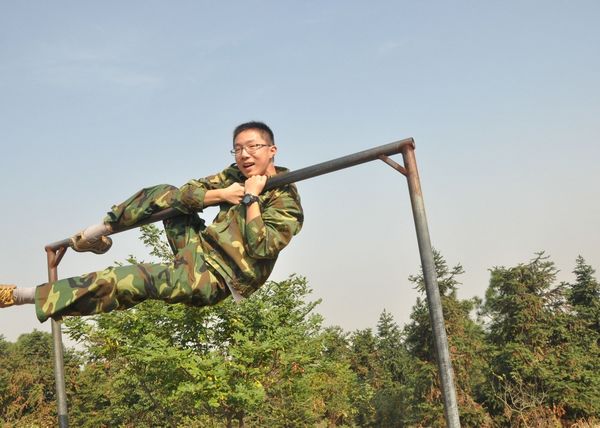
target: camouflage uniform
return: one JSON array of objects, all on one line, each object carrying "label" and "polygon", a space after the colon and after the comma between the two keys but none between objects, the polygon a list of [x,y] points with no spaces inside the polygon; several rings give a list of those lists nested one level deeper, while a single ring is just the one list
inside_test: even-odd
[{"label": "camouflage uniform", "polygon": [[[59,319],[65,315],[87,315],[129,308],[147,299],[157,299],[172,303],[184,303],[194,306],[213,305],[230,295],[229,286],[246,298],[268,279],[279,253],[302,228],[303,214],[297,189],[294,184],[263,192],[260,196],[261,215],[246,224],[245,206],[222,203],[214,221],[208,228],[196,213],[204,208],[203,201],[207,190],[224,188],[236,182],[243,183],[245,178],[234,164],[220,173],[203,179],[190,181],[179,189],[169,185],[161,185],[141,190],[123,203],[113,207],[104,222],[114,225],[130,226],[167,207],[173,207],[183,214],[163,221],[168,241],[175,255],[174,262],[170,264],[141,264],[108,268],[102,271],[43,284],[36,288],[36,314],[41,323],[49,318]],[[276,167],[278,173],[286,171],[283,167]]]}]

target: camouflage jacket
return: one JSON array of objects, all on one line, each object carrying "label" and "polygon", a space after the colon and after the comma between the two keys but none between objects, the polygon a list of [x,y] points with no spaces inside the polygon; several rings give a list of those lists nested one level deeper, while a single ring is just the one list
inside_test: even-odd
[{"label": "camouflage jacket", "polygon": [[[202,232],[204,255],[206,262],[227,281],[229,285],[239,292],[242,296],[247,297],[267,280],[281,251],[301,229],[304,217],[296,185],[291,184],[263,192],[259,197],[261,215],[246,224],[245,217],[246,207],[242,204],[234,205],[227,203],[221,203],[219,212],[211,225],[205,228]],[[220,173],[201,179],[190,181],[180,188],[180,200],[189,210],[202,211],[205,193],[209,190],[225,188],[236,182],[243,183],[246,179],[234,163]],[[277,173],[286,172],[286,168],[276,167]]]}]

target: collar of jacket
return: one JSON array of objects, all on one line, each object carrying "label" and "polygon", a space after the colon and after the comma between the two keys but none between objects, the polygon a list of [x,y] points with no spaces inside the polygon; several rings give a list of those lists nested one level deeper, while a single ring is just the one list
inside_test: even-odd
[{"label": "collar of jacket", "polygon": [[[242,183],[247,179],[241,172],[238,167],[235,163],[233,163],[228,167],[226,172],[231,175],[235,182],[239,182]],[[289,172],[289,169],[284,167],[279,166],[275,166],[276,172],[278,174],[286,172]]]}]

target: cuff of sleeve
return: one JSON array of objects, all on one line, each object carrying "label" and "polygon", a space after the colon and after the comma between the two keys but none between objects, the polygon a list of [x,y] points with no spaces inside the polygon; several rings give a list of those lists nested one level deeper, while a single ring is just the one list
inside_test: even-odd
[{"label": "cuff of sleeve", "polygon": [[184,205],[196,211],[203,211],[204,207],[204,201],[205,195],[207,190],[202,188],[192,188],[188,187],[181,191],[181,200]]},{"label": "cuff of sleeve", "polygon": [[47,295],[51,286],[48,282],[37,287],[35,291],[35,308],[36,316],[41,323],[45,322],[46,320],[50,318],[50,314],[46,313],[43,309],[43,306],[46,300],[42,295]]}]

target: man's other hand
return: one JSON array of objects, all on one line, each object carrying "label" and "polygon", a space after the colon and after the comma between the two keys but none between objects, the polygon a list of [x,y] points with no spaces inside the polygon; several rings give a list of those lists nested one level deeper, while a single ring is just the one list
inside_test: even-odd
[{"label": "man's other hand", "polygon": [[239,183],[234,183],[229,186],[223,189],[221,194],[222,200],[232,204],[236,205],[240,203],[242,198],[245,193],[245,189],[243,185]]}]

